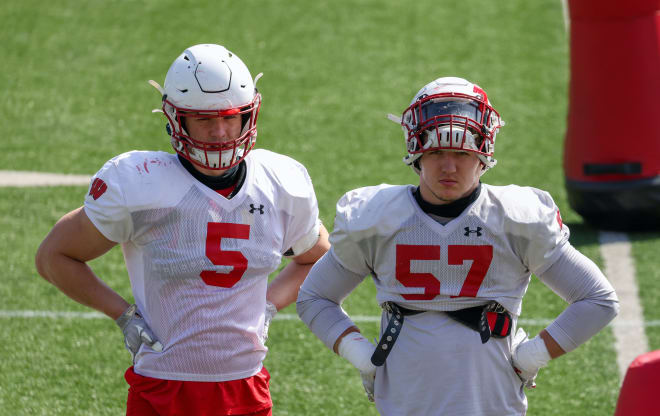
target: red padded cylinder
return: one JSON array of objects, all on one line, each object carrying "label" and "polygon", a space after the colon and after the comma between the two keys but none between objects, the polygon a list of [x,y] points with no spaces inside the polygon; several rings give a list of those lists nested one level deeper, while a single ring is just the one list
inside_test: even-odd
[{"label": "red padded cylinder", "polygon": [[602,228],[621,229],[647,229],[660,228],[660,0],[596,1],[569,1],[571,20],[571,75],[567,129],[564,146],[564,168],[570,205],[589,222]]},{"label": "red padded cylinder", "polygon": [[619,396],[615,413],[616,416],[655,415],[660,415],[660,401],[657,396],[660,390],[660,350],[656,350],[639,356],[631,363],[626,373]]}]

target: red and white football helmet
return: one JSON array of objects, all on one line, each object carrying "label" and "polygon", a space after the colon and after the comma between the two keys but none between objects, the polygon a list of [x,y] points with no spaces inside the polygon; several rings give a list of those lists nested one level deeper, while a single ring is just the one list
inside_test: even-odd
[{"label": "red and white football helmet", "polygon": [[[240,58],[222,46],[213,44],[199,44],[186,49],[173,63],[167,72],[163,89],[154,81],[149,82],[162,92],[162,110],[168,121],[167,131],[171,136],[171,144],[176,152],[194,164],[203,168],[215,170],[227,169],[240,163],[255,145],[257,134],[257,119],[262,97],[254,87],[261,73],[253,80],[248,69]],[[193,139],[186,131],[184,117],[221,117],[240,114],[242,118],[242,128],[240,137],[230,142],[204,142]]]},{"label": "red and white football helmet", "polygon": [[403,129],[407,152],[403,160],[419,174],[419,167],[417,161],[425,151],[443,150],[468,151],[476,153],[483,165],[482,174],[497,163],[493,156],[497,131],[504,125],[498,112],[492,107],[484,90],[464,79],[455,77],[443,77],[435,80],[425,86],[416,94],[408,107],[400,118],[390,114],[387,118],[400,124]]}]

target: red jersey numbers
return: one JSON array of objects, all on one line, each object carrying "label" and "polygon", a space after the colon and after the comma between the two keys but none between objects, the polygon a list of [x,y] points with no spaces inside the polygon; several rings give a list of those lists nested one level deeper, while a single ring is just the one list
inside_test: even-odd
[{"label": "red jersey numbers", "polygon": [[420,294],[403,294],[404,299],[409,300],[430,300],[436,297],[440,292],[440,283],[431,273],[412,273],[410,270],[410,264],[412,260],[440,260],[440,246],[396,245],[396,268],[395,272],[396,278],[399,281],[406,287],[424,287],[424,293]]},{"label": "red jersey numbers", "polygon": [[89,195],[92,196],[94,200],[97,200],[102,194],[106,192],[107,188],[107,185],[103,180],[99,178],[95,178],[92,183],[90,188]]},{"label": "red jersey numbers", "polygon": [[249,239],[249,234],[250,226],[245,224],[221,223],[213,223],[208,223],[206,243],[206,255],[214,265],[223,266],[232,266],[233,268],[229,273],[221,273],[209,270],[205,270],[200,273],[200,276],[207,285],[229,288],[235,285],[243,275],[247,268],[248,264],[247,258],[239,251],[223,250],[221,244],[222,238]]},{"label": "red jersey numbers", "polygon": [[[417,294],[401,294],[405,300],[433,300],[440,292],[440,282],[432,273],[411,273],[411,260],[441,260],[440,246],[432,245],[396,245],[396,269],[395,273],[396,279],[406,287],[415,287],[424,288],[424,292]],[[465,297],[476,297],[479,289],[491,264],[493,255],[493,247],[489,245],[449,245],[447,265],[462,265],[470,259],[472,263],[458,296]]]},{"label": "red jersey numbers", "polygon": [[468,260],[473,260],[458,297],[476,297],[479,289],[491,264],[493,255],[493,247],[490,245],[450,245],[448,248],[448,265],[462,265]]}]

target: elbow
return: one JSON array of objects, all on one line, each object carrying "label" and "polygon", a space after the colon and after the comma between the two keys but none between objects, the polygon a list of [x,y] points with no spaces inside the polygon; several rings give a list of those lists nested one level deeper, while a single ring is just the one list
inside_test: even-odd
[{"label": "elbow", "polygon": [[298,293],[298,296],[296,302],[296,311],[300,319],[307,324],[311,322],[311,318],[310,312],[314,309],[313,305],[315,301],[314,295],[313,297],[305,289],[301,287]]},{"label": "elbow", "polygon": [[55,261],[57,254],[53,248],[48,242],[48,240],[44,240],[40,245],[35,255],[35,264],[36,270],[40,276],[50,283],[53,283],[52,276],[53,265]]},{"label": "elbow", "polygon": [[298,316],[302,319],[302,316],[304,312],[302,302],[298,301],[296,301],[296,311]]},{"label": "elbow", "polygon": [[619,313],[620,309],[620,305],[618,301],[619,300],[614,300],[611,305],[610,307],[611,313],[611,319],[614,319]]},{"label": "elbow", "polygon": [[302,293],[304,291],[300,290],[299,289],[298,296],[296,302],[296,311],[301,320],[303,316],[306,309],[306,301]]},{"label": "elbow", "polygon": [[620,305],[618,297],[614,291],[613,289],[608,297],[607,303],[603,306],[606,306],[608,310],[610,316],[610,320],[613,320],[619,313],[620,309]]},{"label": "elbow", "polygon": [[620,305],[618,300],[615,296],[613,299],[610,299],[606,302],[598,303],[599,309],[602,319],[606,324],[612,321],[619,313],[620,309]]},{"label": "elbow", "polygon": [[35,266],[37,271],[39,275],[45,279],[45,280],[50,281],[48,276],[49,251],[45,243],[46,242],[42,242],[37,251],[35,255]]}]

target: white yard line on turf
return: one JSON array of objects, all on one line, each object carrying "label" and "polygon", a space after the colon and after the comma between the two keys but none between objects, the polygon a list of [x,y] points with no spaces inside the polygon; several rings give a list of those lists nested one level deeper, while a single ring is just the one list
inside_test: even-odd
[{"label": "white yard line on turf", "polygon": [[14,171],[0,170],[0,187],[25,187],[48,186],[86,185],[89,185],[91,176],[87,175],[82,175],[60,174],[40,172]]},{"label": "white yard line on turf", "polygon": [[[620,375],[620,380],[622,380],[631,362],[639,355],[649,351],[648,341],[644,329],[644,319],[639,299],[634,262],[631,256],[631,245],[626,234],[622,233],[601,231],[599,236],[601,256],[604,262],[605,268],[604,272],[612,284],[618,296],[620,308],[619,314],[614,321],[614,328],[615,346],[617,353],[617,363]],[[630,325],[617,325],[618,322],[630,323]]]},{"label": "white yard line on turf", "polygon": [[[92,311],[88,312],[29,310],[0,310],[0,318],[38,318],[61,319],[93,319],[108,318],[99,312]],[[620,327],[642,326],[651,327],[660,327],[660,320],[641,322],[637,320],[633,321],[628,321],[620,319],[616,319],[611,326]],[[543,326],[548,326],[553,320],[552,319],[520,319],[518,323],[522,325]],[[350,318],[357,323],[361,323],[380,322],[380,316],[359,315],[355,315]],[[300,320],[296,314],[286,313],[278,313],[274,319],[280,321],[287,321]]]},{"label": "white yard line on turf", "polygon": [[562,8],[562,12],[563,16],[564,26],[566,33],[568,33],[570,29],[570,12],[568,4],[568,0],[561,0]]}]

